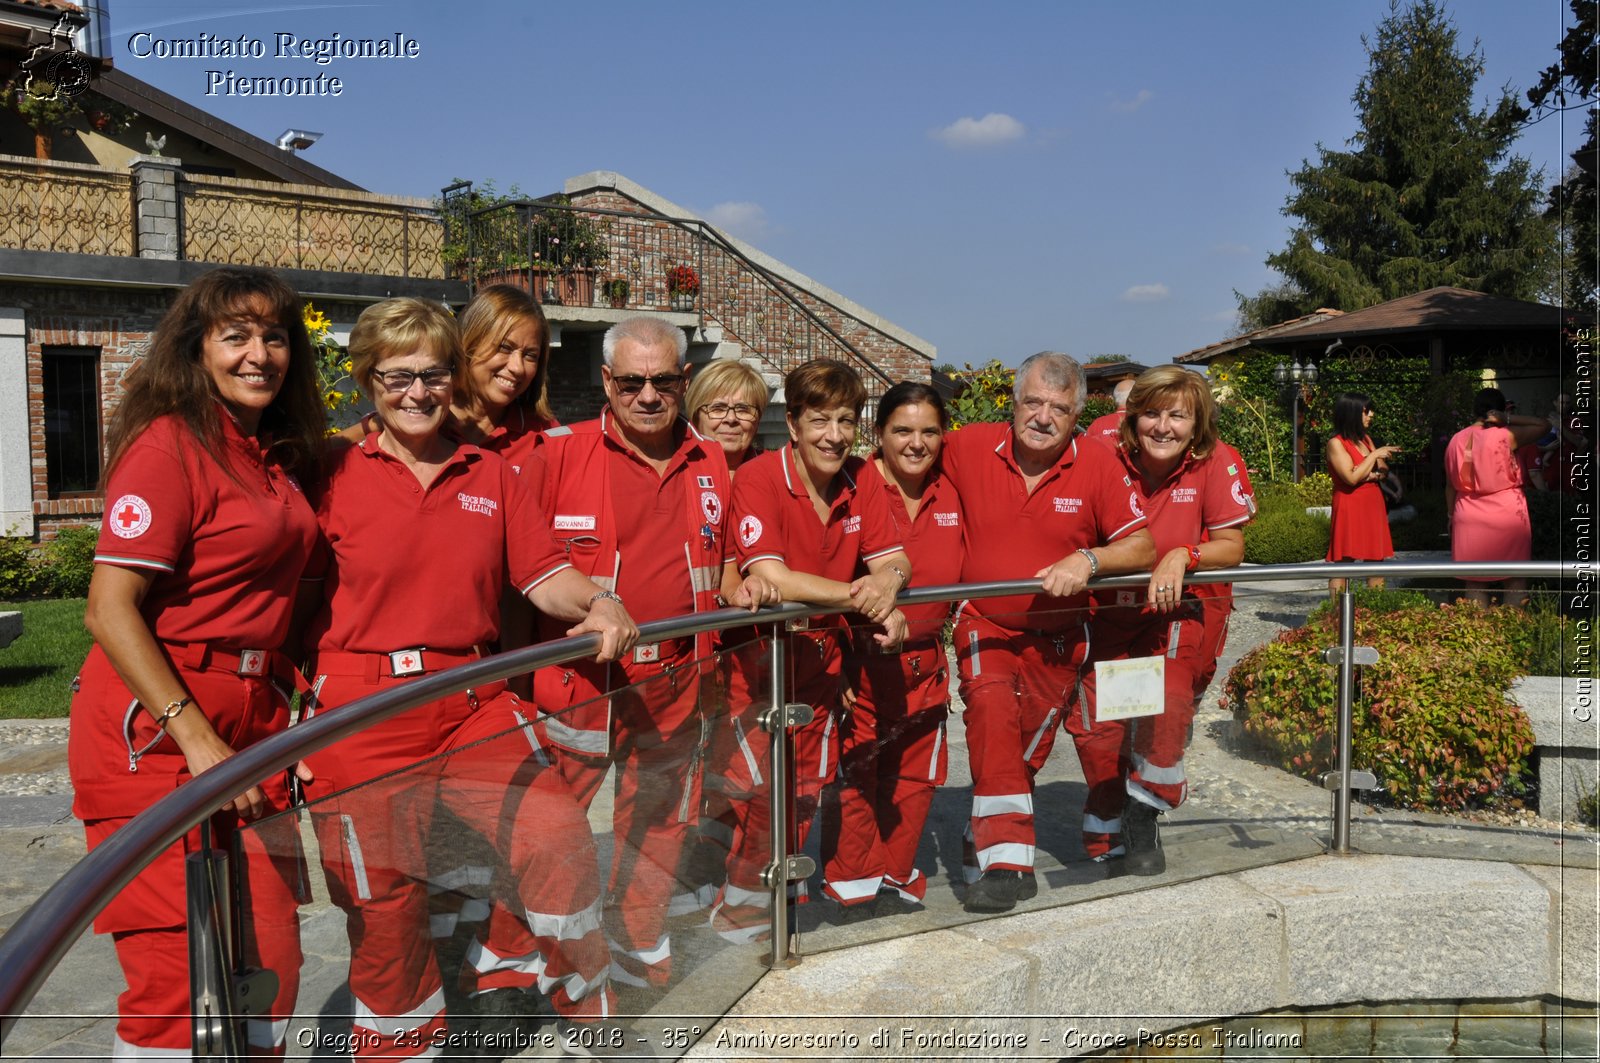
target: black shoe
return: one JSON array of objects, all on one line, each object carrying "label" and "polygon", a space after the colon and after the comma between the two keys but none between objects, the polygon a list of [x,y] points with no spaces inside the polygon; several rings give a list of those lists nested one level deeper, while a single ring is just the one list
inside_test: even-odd
[{"label": "black shoe", "polygon": [[1124,873],[1140,876],[1153,876],[1162,873],[1166,866],[1165,856],[1160,844],[1157,822],[1159,810],[1130,796],[1123,811],[1121,819],[1123,840],[1126,852],[1124,863]]},{"label": "black shoe", "polygon": [[1026,871],[1022,873],[1018,897],[1019,902],[1034,899],[1038,892],[1037,880],[1033,871]]},{"label": "black shoe", "polygon": [[1036,894],[1037,888],[1032,876],[1014,869],[993,869],[983,873],[981,877],[968,888],[964,909],[970,912],[1002,912],[1011,910],[1023,894],[1025,878],[1029,884],[1029,896]]}]

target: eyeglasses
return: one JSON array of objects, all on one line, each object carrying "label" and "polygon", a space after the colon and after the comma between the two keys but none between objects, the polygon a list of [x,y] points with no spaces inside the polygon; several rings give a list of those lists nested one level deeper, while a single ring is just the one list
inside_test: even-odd
[{"label": "eyeglasses", "polygon": [[681,374],[660,374],[651,376],[633,375],[611,376],[612,383],[620,394],[626,396],[635,396],[642,392],[646,385],[652,386],[658,392],[666,392],[673,391],[684,383],[686,377]]},{"label": "eyeglasses", "polygon": [[374,373],[374,379],[380,382],[385,390],[390,393],[403,393],[410,390],[412,383],[420,379],[427,391],[442,391],[447,389],[452,381],[452,372],[449,368],[437,367],[417,372],[406,370],[393,370]]},{"label": "eyeglasses", "polygon": [[731,404],[719,402],[701,407],[699,412],[707,413],[715,420],[725,419],[731,412],[736,419],[742,421],[754,421],[759,417],[760,411],[756,406],[743,403]]}]

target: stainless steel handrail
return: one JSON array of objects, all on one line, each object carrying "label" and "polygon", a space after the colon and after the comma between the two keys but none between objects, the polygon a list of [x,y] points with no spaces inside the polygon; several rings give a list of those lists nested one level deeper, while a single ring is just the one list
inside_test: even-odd
[{"label": "stainless steel handrail", "polygon": [[[253,745],[184,784],[133,819],[73,867],[35,902],[0,940],[0,1046],[45,979],[105,905],[167,846],[254,784],[341,739],[399,713],[475,685],[486,684],[592,654],[598,649],[598,636],[586,634],[485,658],[349,703],[336,712],[321,715]],[[1336,564],[1320,563],[1239,568],[1190,573],[1189,583],[1272,582],[1377,577],[1594,578],[1595,565],[1568,562],[1476,563],[1412,562],[1363,562]],[[733,627],[774,624],[838,611],[793,603],[752,612],[731,609],[640,624],[641,639],[651,642]],[[912,589],[899,599],[908,604],[1040,593],[1040,582],[1028,580]],[[1148,574],[1095,579],[1093,588],[1143,587],[1149,583]]]}]

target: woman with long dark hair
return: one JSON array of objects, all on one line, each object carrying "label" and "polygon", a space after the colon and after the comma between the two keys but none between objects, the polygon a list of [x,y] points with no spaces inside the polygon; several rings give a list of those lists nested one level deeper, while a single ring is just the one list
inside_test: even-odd
[{"label": "woman with long dark hair", "polygon": [[[1326,443],[1326,460],[1334,486],[1331,535],[1327,561],[1385,561],[1394,556],[1386,508],[1380,484],[1389,473],[1389,461],[1401,452],[1396,446],[1375,446],[1367,430],[1374,418],[1370,398],[1360,393],[1343,393],[1336,401],[1332,417],[1334,433]],[[1338,594],[1344,587],[1343,579],[1329,580],[1330,594]],[[1368,579],[1369,587],[1382,587],[1384,581],[1380,576]]]},{"label": "woman with long dark hair", "polygon": [[[290,663],[281,650],[290,626],[294,593],[316,541],[316,519],[300,488],[326,430],[315,365],[297,293],[275,274],[259,269],[229,267],[208,272],[182,291],[157,327],[149,353],[131,371],[108,435],[105,509],[84,622],[96,641],[75,682],[68,749],[76,815],[83,821],[91,850],[149,805],[241,749],[288,726]],[[280,777],[255,784],[158,858],[95,919],[96,931],[112,934],[129,989],[120,998],[114,1057],[186,1053],[191,1045],[184,855],[206,844],[221,849],[237,838],[245,858],[239,873],[250,898],[243,951],[246,962],[269,969],[279,978],[276,998],[246,1024],[251,1049],[282,1053],[282,1026],[297,993],[300,959],[296,892],[299,879],[292,838],[276,839],[269,857],[261,833],[242,824],[287,807],[287,787]]]}]

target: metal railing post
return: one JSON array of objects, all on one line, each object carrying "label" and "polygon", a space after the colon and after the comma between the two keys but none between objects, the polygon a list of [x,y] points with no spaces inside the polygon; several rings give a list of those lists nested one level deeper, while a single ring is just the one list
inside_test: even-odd
[{"label": "metal railing post", "polygon": [[786,702],[786,632],[782,623],[772,625],[769,719],[779,725],[769,727],[771,755],[770,786],[772,858],[766,878],[771,893],[770,926],[772,951],[766,965],[775,969],[791,966],[788,897],[788,825],[792,812],[789,790],[791,783],[788,759],[789,729],[782,725],[782,712]]},{"label": "metal railing post", "polygon": [[1353,741],[1354,625],[1354,580],[1346,579],[1339,600],[1339,642],[1336,768],[1338,775],[1338,785],[1334,792],[1333,852],[1348,854],[1350,849],[1351,802]]},{"label": "metal railing post", "polygon": [[236,1059],[243,1056],[239,1019],[232,997],[230,921],[223,906],[230,893],[228,855],[208,847],[187,855],[185,862],[187,900],[193,1055],[200,1058]]}]

